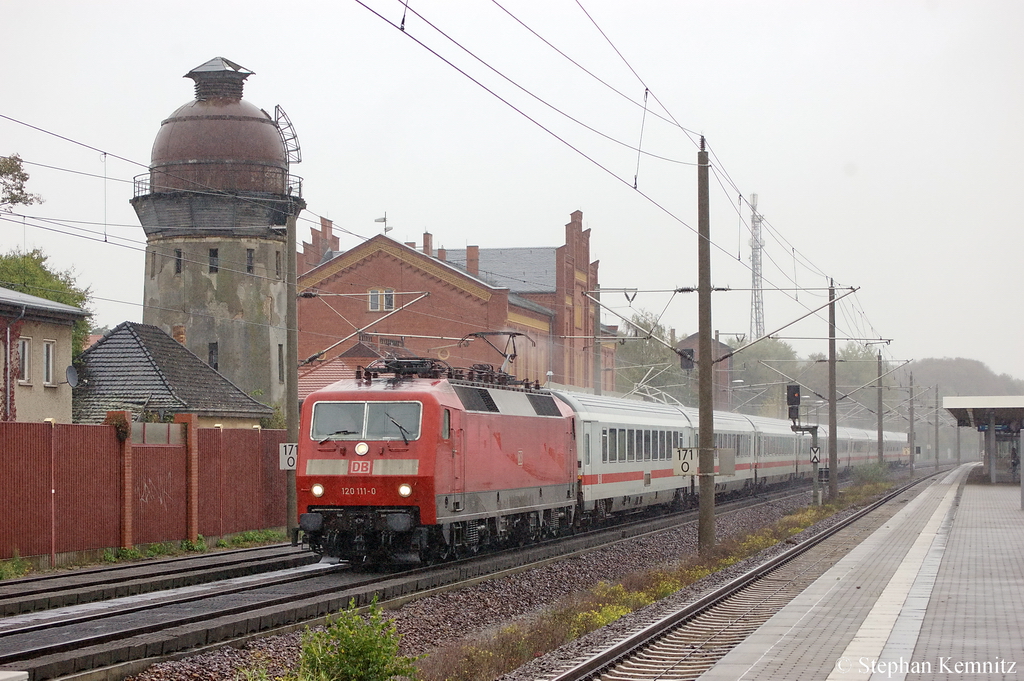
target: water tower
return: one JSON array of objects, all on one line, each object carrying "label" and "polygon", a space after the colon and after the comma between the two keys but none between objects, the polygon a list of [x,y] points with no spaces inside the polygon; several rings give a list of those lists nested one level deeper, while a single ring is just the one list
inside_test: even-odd
[{"label": "water tower", "polygon": [[253,73],[224,58],[215,58],[185,74],[195,82],[195,99],[180,107],[162,122],[154,142],[149,173],[136,178],[133,205],[147,236],[143,322],[161,327],[246,392],[268,404],[283,404],[285,383],[286,219],[304,209],[300,179],[289,175],[290,164],[300,160],[298,143],[286,114],[277,106],[274,116],[242,99],[244,80]]}]

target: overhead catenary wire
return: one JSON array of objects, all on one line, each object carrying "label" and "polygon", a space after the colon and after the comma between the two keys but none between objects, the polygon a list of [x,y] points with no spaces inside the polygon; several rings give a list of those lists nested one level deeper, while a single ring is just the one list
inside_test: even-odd
[{"label": "overhead catenary wire", "polygon": [[[616,53],[620,54],[622,57],[622,52],[616,48],[615,49]],[[338,228],[343,231],[348,231],[346,230],[345,230],[339,226]],[[639,165],[639,153],[638,155],[638,167]],[[636,183],[636,176],[634,179],[634,183]],[[716,160],[718,163],[718,158],[716,155]],[[728,177],[728,174],[726,173],[725,172],[725,176]],[[611,44],[611,42],[612,41],[608,40],[609,44]],[[592,23],[593,21],[593,17],[591,17]],[[794,249],[794,253],[796,253],[796,249]],[[357,237],[359,236],[357,235],[352,235]],[[603,31],[602,33],[601,31],[602,35],[604,35]],[[637,76],[639,80],[639,75],[637,75]],[[607,36],[604,37],[607,39]],[[625,57],[623,57],[624,59],[625,62]],[[631,70],[632,72],[632,68],[631,66]],[[636,74],[635,70],[634,73],[635,74]],[[120,180],[118,181],[122,181],[124,180]],[[590,16],[589,13],[588,16]],[[685,224],[685,222],[682,223]],[[581,7],[582,9],[582,4]],[[614,47],[613,44],[612,46]],[[682,127],[681,125],[680,128]],[[406,4],[408,4],[407,2]],[[404,28],[403,26],[402,28]],[[659,101],[658,103],[660,103]],[[351,233],[350,231],[349,233]],[[596,24],[595,25],[596,27]],[[642,83],[642,80],[641,81]],[[652,113],[653,115],[653,112]],[[677,124],[678,126],[678,123]],[[731,178],[730,179],[731,181]]]},{"label": "overhead catenary wire", "polygon": [[[1,118],[73,144],[145,169],[149,171],[151,166],[96,147],[86,143],[1,113]],[[263,203],[267,201],[252,197],[240,197],[224,190],[220,190],[188,178],[176,176],[166,171],[161,171],[166,175],[171,178],[187,182],[196,186],[190,192],[200,194],[205,193],[215,196],[231,196],[239,200],[254,203]],[[357,234],[332,223],[333,226],[343,232],[364,240],[369,240],[366,236]],[[317,225],[317,221],[297,216],[297,219]],[[325,219],[307,208],[305,212],[310,212],[319,219]]]}]

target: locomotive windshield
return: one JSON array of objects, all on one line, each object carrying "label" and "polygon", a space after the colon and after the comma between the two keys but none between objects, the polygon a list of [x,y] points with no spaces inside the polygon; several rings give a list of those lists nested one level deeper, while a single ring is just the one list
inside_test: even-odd
[{"label": "locomotive windshield", "polygon": [[407,443],[419,438],[422,405],[418,402],[319,402],[314,405],[310,438],[317,441],[340,440],[401,440]]}]

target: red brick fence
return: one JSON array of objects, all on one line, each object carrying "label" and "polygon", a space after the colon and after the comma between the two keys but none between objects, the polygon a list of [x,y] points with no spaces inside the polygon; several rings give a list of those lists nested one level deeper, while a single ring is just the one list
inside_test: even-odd
[{"label": "red brick fence", "polygon": [[195,415],[179,415],[173,424],[128,423],[123,412],[111,412],[106,425],[0,422],[0,559],[41,557],[38,563],[58,565],[100,555],[106,549],[205,537],[209,540],[243,531],[286,526],[286,472],[279,470],[278,445],[287,439],[283,430],[197,428]]}]

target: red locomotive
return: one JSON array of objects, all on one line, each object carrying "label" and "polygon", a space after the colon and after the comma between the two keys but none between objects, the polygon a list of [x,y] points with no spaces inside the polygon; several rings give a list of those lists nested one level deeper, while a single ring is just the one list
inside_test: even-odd
[{"label": "red locomotive", "polygon": [[569,529],[578,498],[573,411],[552,395],[520,385],[498,385],[504,375],[481,366],[462,376],[443,363],[421,359],[390,359],[370,366],[351,382],[339,382],[306,398],[302,412],[297,478],[300,525],[313,550],[328,557],[355,562],[430,562],[497,543],[524,542]]}]

